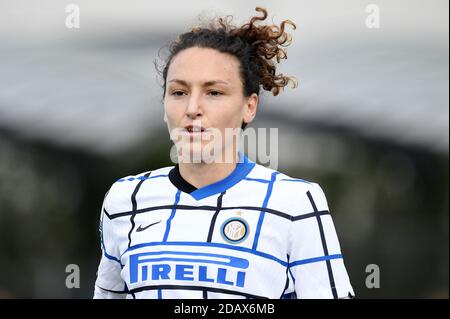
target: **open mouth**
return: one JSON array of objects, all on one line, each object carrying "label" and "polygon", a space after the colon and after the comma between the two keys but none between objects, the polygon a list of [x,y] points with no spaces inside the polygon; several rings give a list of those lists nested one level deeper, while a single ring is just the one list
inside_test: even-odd
[{"label": "open mouth", "polygon": [[205,131],[206,130],[202,127],[201,126],[187,125],[185,128],[187,132],[192,133],[201,133]]}]

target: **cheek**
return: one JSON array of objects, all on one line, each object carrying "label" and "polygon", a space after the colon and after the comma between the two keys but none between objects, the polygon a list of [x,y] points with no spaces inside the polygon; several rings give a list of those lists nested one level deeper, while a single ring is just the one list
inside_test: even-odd
[{"label": "cheek", "polygon": [[164,116],[167,127],[169,130],[170,131],[176,127],[176,120],[173,115],[169,112],[165,112]]},{"label": "cheek", "polygon": [[165,103],[164,106],[164,115],[168,125],[169,125],[173,126],[177,121],[180,116],[182,116],[181,112],[180,112],[176,106],[170,103]]},{"label": "cheek", "polygon": [[229,127],[239,127],[241,126],[241,122],[243,118],[243,105],[241,105],[239,101],[234,101],[233,106],[232,107],[224,108],[222,112],[221,111],[218,117],[218,118],[224,126]]}]

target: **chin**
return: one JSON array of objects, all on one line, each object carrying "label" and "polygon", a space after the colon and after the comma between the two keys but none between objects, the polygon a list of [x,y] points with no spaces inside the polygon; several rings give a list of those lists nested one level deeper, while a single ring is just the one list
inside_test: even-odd
[{"label": "chin", "polygon": [[203,156],[202,155],[204,147],[199,143],[193,142],[195,143],[184,143],[181,146],[178,150],[179,161],[185,163],[202,163],[203,161]]},{"label": "chin", "polygon": [[216,152],[215,149],[205,143],[199,143],[193,142],[195,143],[184,143],[178,150],[179,161],[185,163],[214,163],[223,161],[220,151]]}]

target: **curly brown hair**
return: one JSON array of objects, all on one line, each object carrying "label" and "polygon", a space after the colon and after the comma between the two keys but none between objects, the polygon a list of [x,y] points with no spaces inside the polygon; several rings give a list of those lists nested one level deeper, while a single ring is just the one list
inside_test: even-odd
[{"label": "curly brown hair", "polygon": [[285,32],[286,25],[291,25],[295,30],[296,26],[291,20],[283,20],[280,25],[262,25],[256,24],[267,19],[267,10],[256,6],[255,11],[262,13],[262,16],[253,16],[249,22],[237,27],[231,24],[232,16],[216,18],[206,26],[195,26],[188,32],[182,34],[169,45],[169,55],[164,64],[162,71],[158,70],[162,76],[163,81],[164,97],[166,90],[166,81],[168,69],[173,58],[181,51],[192,47],[211,48],[235,56],[240,62],[240,73],[243,83],[245,97],[254,93],[259,95],[261,85],[264,90],[269,91],[276,97],[290,82],[293,88],[297,87],[297,81],[294,77],[276,74],[276,64],[282,59],[287,59],[286,47],[292,42],[291,36]]}]

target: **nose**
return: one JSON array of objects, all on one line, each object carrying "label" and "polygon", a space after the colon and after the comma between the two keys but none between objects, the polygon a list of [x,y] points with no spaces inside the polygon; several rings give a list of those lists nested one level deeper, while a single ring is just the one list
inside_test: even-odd
[{"label": "nose", "polygon": [[200,98],[198,94],[191,94],[190,99],[189,97],[188,105],[185,112],[188,117],[192,119],[202,116],[203,112],[200,104]]}]

